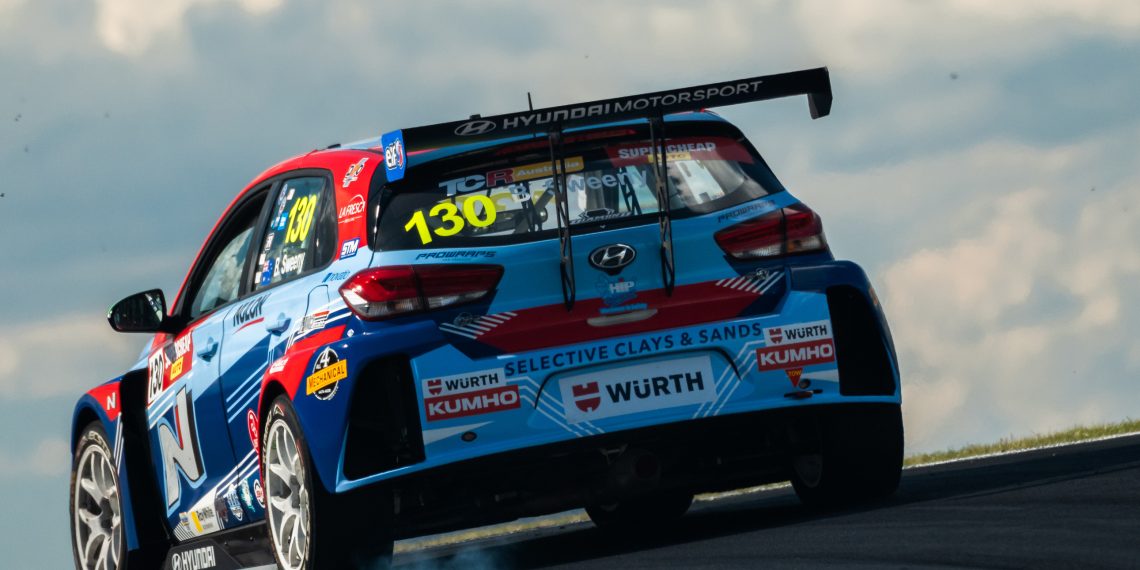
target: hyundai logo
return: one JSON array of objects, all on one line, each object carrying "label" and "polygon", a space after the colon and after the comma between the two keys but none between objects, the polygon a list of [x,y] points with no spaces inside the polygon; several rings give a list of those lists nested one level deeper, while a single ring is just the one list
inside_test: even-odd
[{"label": "hyundai logo", "polygon": [[485,134],[495,130],[497,126],[492,120],[475,120],[469,121],[458,126],[454,131],[457,136],[473,136]]},{"label": "hyundai logo", "polygon": [[636,256],[636,251],[632,247],[622,244],[612,244],[597,248],[591,252],[588,259],[590,264],[594,267],[611,275],[615,275],[621,272],[623,268],[633,262]]}]

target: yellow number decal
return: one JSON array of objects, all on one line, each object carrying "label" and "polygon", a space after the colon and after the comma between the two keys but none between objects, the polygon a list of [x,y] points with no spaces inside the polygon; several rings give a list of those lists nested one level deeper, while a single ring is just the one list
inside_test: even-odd
[{"label": "yellow number decal", "polygon": [[305,240],[311,228],[317,200],[316,194],[298,199],[290,210],[285,243],[291,243]]},{"label": "yellow number decal", "polygon": [[461,231],[465,224],[463,218],[458,215],[458,207],[454,204],[450,202],[443,202],[435,205],[428,214],[433,217],[440,217],[442,222],[451,224],[450,228],[441,227],[434,229],[434,233],[442,237],[446,237],[454,235]]},{"label": "yellow number decal", "polygon": [[414,227],[417,231],[422,244],[427,244],[431,242],[432,238],[427,226],[425,217],[421,210],[417,210],[413,215],[409,221],[404,227],[405,231],[409,231]]},{"label": "yellow number decal", "polygon": [[[464,216],[470,225],[481,228],[489,226],[494,223],[497,216],[496,206],[492,199],[483,195],[476,195],[465,201],[463,206]],[[476,203],[482,204],[485,218],[481,220],[478,217],[475,208]]]},{"label": "yellow number decal", "polygon": [[[492,225],[498,216],[495,202],[489,196],[477,195],[463,199],[462,216],[459,215],[460,208],[451,202],[442,202],[437,204],[430,209],[428,216],[438,218],[447,226],[434,228],[430,232],[424,212],[420,210],[415,211],[404,227],[405,232],[416,231],[422,244],[426,245],[432,242],[432,232],[441,237],[446,237],[458,234],[468,224],[480,228]],[[476,203],[483,206],[482,219],[476,209]]]}]

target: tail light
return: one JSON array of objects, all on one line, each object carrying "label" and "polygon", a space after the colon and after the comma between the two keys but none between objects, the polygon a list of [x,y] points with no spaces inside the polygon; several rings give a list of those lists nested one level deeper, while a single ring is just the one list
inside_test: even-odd
[{"label": "tail light", "polygon": [[784,255],[827,251],[827,244],[820,217],[804,204],[799,203],[732,226],[718,232],[714,236],[718,244],[727,254],[737,259],[756,259],[774,257]]},{"label": "tail light", "polygon": [[386,266],[367,269],[354,274],[340,288],[340,294],[352,311],[362,318],[368,320],[378,320],[473,302],[486,296],[496,288],[503,274],[503,267],[495,265],[447,264],[443,265],[418,265]]}]

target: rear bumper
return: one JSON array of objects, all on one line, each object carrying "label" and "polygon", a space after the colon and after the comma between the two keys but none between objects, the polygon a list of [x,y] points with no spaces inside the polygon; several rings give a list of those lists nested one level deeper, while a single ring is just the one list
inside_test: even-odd
[{"label": "rear bumper", "polygon": [[748,412],[639,428],[527,448],[453,463],[387,483],[397,498],[397,526],[403,538],[536,516],[643,494],[674,491],[691,493],[716,492],[788,480],[793,456],[818,451],[828,422],[873,421],[872,414],[888,418],[897,413],[898,404],[844,403]]},{"label": "rear bumper", "polygon": [[[431,478],[449,466],[478,461],[501,462],[507,470],[527,470],[512,463],[512,454],[555,446],[582,447],[596,453],[600,440],[667,426],[682,430],[712,419],[767,412],[782,412],[854,404],[898,404],[901,399],[895,355],[886,320],[863,271],[851,262],[829,262],[788,269],[788,291],[771,312],[761,315],[488,358],[470,358],[448,343],[411,344],[382,335],[360,334],[337,346],[349,359],[349,376],[339,388],[353,394],[350,407],[343,398],[321,404],[345,405],[338,421],[305,428],[316,452],[337,450],[337,457],[316,458],[318,472],[339,493],[387,481],[403,486]],[[812,334],[806,343],[793,342],[792,331],[801,325]],[[782,345],[770,335],[777,328],[790,333]],[[598,381],[592,392],[586,387],[592,379]]]}]

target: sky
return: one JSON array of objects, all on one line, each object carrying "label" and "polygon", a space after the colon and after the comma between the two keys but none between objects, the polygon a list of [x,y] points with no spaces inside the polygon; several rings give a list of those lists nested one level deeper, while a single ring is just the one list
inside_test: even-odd
[{"label": "sky", "polygon": [[788,188],[821,214],[834,254],[865,266],[888,313],[901,362],[908,450],[923,451],[1140,415],[1140,112],[1140,4],[1132,0],[729,1],[416,2],[249,0],[0,0],[0,434],[0,482],[7,516],[0,518],[0,549],[23,569],[68,567],[68,432],[72,407],[80,392],[126,370],[145,338],[113,333],[104,322],[107,306],[130,293],[159,286],[172,296],[211,225],[238,190],[267,167],[294,154],[407,126],[524,109],[528,90],[541,107],[827,65],[836,97],[831,116],[812,122],[802,98],[722,109],[751,139]]}]

